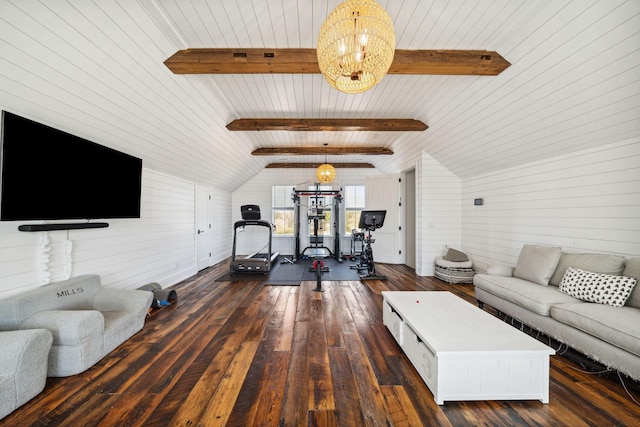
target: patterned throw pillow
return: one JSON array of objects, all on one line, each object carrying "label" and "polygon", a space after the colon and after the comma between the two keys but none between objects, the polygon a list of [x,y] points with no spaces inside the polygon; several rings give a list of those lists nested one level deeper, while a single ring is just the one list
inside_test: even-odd
[{"label": "patterned throw pillow", "polygon": [[568,266],[559,287],[560,291],[581,300],[586,301],[619,307],[623,306],[637,282],[637,279],[629,277],[595,273]]}]

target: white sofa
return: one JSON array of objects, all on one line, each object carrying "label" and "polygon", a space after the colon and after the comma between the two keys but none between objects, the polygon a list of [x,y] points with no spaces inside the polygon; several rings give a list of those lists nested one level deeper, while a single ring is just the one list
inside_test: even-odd
[{"label": "white sofa", "polygon": [[0,420],[34,397],[42,391],[46,385],[47,369],[47,360],[53,339],[51,332],[45,329],[36,329],[32,330],[10,331],[0,332]]},{"label": "white sofa", "polygon": [[[489,267],[486,274],[475,274],[474,281],[476,298],[481,306],[485,303],[521,322],[579,351],[589,357],[636,380],[640,380],[640,297],[640,285],[633,285],[640,277],[640,258],[626,259],[620,256],[605,254],[586,254],[564,253],[560,248],[531,245],[524,245],[512,276],[511,269],[498,266]],[[612,306],[607,298],[612,289],[617,288],[617,298],[624,294],[629,287],[633,287],[623,306]],[[598,303],[586,301],[590,299],[602,300]]]},{"label": "white sofa", "polygon": [[154,294],[146,291],[106,288],[101,285],[100,275],[84,275],[48,285],[0,300],[0,330],[16,330],[40,328],[50,330],[54,338],[48,359],[48,376],[61,377],[77,374],[91,367],[123,342],[142,329]]}]

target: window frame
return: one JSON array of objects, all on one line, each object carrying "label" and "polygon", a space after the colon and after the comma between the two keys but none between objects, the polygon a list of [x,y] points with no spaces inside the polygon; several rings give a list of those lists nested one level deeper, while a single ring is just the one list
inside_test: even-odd
[{"label": "window frame", "polygon": [[[272,221],[275,226],[274,237],[292,237],[295,233],[295,208],[292,195],[295,185],[272,185]],[[285,191],[288,197],[283,198],[275,193],[278,191]],[[279,213],[283,216],[282,223],[279,227],[278,220]],[[280,200],[284,200],[284,205],[280,205]],[[290,227],[286,226],[289,221]],[[286,231],[290,229],[290,233]]]},{"label": "window frame", "polygon": [[[343,229],[345,235],[351,235],[353,229],[358,229],[359,218],[362,211],[366,209],[365,204],[365,192],[366,190],[365,185],[345,185],[343,197],[345,215]],[[352,228],[349,224],[349,212],[357,212],[355,219],[355,223]],[[349,189],[354,188],[353,200],[350,200]],[[359,197],[361,200],[361,204],[358,204]],[[361,195],[357,193],[361,191]]]}]

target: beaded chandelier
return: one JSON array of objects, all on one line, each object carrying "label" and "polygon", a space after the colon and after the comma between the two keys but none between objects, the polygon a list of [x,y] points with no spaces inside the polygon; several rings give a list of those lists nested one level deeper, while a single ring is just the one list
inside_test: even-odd
[{"label": "beaded chandelier", "polygon": [[349,0],[335,7],[321,27],[318,41],[317,54],[320,71],[331,86],[345,93],[359,93],[367,90],[379,82],[387,73],[393,60],[395,51],[395,37],[393,23],[389,15],[379,4],[372,0]]}]

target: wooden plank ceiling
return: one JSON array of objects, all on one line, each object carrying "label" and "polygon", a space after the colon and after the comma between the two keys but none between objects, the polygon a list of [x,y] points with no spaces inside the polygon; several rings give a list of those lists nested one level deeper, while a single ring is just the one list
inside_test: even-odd
[{"label": "wooden plank ceiling", "polygon": [[[143,158],[145,167],[228,191],[239,188],[271,163],[322,163],[325,154],[257,156],[251,154],[257,148],[319,147],[381,147],[393,151],[393,155],[327,155],[330,163],[372,163],[381,173],[397,173],[415,164],[416,159],[427,154],[463,180],[535,161],[640,137],[640,1],[610,0],[575,1],[479,0],[379,0],[394,21],[397,51],[495,51],[512,65],[496,76],[437,74],[389,74],[373,88],[357,96],[340,93],[331,87],[320,74],[173,74],[163,62],[177,52],[190,49],[219,49],[223,52],[251,49],[280,52],[298,48],[310,53],[317,45],[319,29],[327,16],[342,0],[237,0],[106,0],[98,2],[76,1],[67,2],[3,1],[0,16],[1,63],[0,86],[2,108]],[[429,125],[428,131],[342,130],[328,132],[307,130],[229,131],[227,124],[243,118],[278,119],[415,119]]]}]

